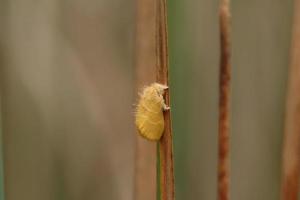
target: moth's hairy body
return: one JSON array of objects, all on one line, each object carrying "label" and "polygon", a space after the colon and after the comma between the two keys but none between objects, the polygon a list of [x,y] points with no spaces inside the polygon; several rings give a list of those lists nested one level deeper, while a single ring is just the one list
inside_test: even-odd
[{"label": "moth's hairy body", "polygon": [[140,96],[139,102],[137,106],[135,123],[141,136],[149,140],[156,141],[160,139],[163,133],[164,129],[164,121],[163,110],[166,110],[170,108],[165,104],[163,97],[164,90],[168,88],[167,86],[156,83],[153,84],[145,88]]}]

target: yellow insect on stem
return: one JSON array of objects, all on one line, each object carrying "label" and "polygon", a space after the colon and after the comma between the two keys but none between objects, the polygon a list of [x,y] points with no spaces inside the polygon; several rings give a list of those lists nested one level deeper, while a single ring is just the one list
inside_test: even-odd
[{"label": "yellow insect on stem", "polygon": [[165,103],[163,96],[164,92],[168,87],[164,85],[158,83],[154,83],[149,86],[144,88],[139,100],[137,107],[135,119],[135,123],[138,129],[139,134],[143,137],[149,140],[154,141],[158,141],[161,137],[163,133],[164,129],[164,120],[163,111],[170,109]]}]

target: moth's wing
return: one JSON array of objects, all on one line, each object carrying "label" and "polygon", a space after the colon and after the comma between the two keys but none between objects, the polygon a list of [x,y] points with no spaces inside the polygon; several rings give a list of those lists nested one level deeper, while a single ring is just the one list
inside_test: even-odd
[{"label": "moth's wing", "polygon": [[158,96],[157,92],[152,88],[148,86],[141,97],[140,101],[137,108],[136,117],[136,125],[141,136],[142,136],[149,140],[153,140],[155,141],[159,140],[163,132],[164,128],[164,121],[163,117],[162,108],[163,101],[162,97]]}]

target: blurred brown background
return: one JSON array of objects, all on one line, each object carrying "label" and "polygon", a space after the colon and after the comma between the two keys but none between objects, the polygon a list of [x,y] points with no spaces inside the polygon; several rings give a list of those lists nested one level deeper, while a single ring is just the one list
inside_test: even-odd
[{"label": "blurred brown background", "polygon": [[[78,0],[43,0],[39,1],[27,0],[0,0],[0,68],[2,143],[5,176],[0,177],[5,184],[5,200],[51,200],[55,199],[78,200],[132,200],[134,184],[134,159],[135,131],[133,123],[133,108],[135,92],[134,48],[135,44],[135,1],[109,0],[86,1]],[[232,174],[231,196],[233,200],[279,200],[284,109],[293,8],[293,0],[255,0],[253,1],[232,1],[232,41],[233,45],[232,118],[231,162]],[[218,30],[218,1],[200,0],[191,0],[185,1],[169,0],[169,26],[171,86],[175,160],[176,200],[199,199],[211,200],[216,199],[217,127],[219,41]]]}]

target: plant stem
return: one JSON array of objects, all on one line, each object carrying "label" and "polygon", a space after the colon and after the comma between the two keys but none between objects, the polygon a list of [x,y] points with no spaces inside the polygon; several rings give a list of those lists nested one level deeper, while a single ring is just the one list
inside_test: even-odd
[{"label": "plant stem", "polygon": [[[160,196],[161,200],[175,200],[174,178],[173,155],[173,144],[171,124],[171,115],[170,111],[164,112],[165,126],[165,130],[163,135],[159,143],[159,156],[160,168],[159,166],[160,174],[160,190],[161,194]],[[167,21],[167,4],[166,0],[156,0],[157,4],[156,20],[156,43],[157,47],[156,52],[157,68],[156,75],[157,82],[162,84],[169,85],[169,74],[168,67],[169,69],[168,46]],[[167,105],[170,105],[170,94],[168,89],[165,95],[165,101]]]},{"label": "plant stem", "polygon": [[230,180],[229,165],[229,138],[230,140],[229,131],[230,105],[230,79],[231,75],[230,72],[231,68],[230,63],[230,21],[229,0],[221,0],[220,3],[219,18],[220,16],[220,38],[221,46],[220,44],[221,51],[220,66],[219,99],[219,146],[218,157],[219,161],[218,166],[218,200],[229,200],[229,184]]},{"label": "plant stem", "polygon": [[[137,0],[136,3],[136,48],[135,52],[136,79],[135,83],[136,85],[136,95],[144,86],[155,82],[156,50],[155,52],[156,44],[155,32],[156,30],[155,1],[151,0]],[[135,165],[136,165],[135,172],[135,187],[134,196],[135,200],[151,200],[155,199],[156,195],[156,144],[148,141],[142,138],[136,134]]]},{"label": "plant stem", "polygon": [[291,60],[289,72],[288,89],[286,104],[285,132],[284,138],[283,155],[282,174],[281,197],[282,200],[298,200],[299,177],[300,163],[299,157],[300,153],[300,88],[300,0],[295,0],[294,13],[294,21],[292,37],[291,52]]}]

